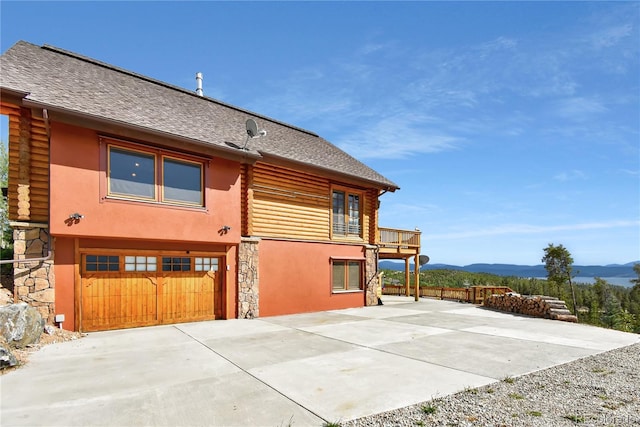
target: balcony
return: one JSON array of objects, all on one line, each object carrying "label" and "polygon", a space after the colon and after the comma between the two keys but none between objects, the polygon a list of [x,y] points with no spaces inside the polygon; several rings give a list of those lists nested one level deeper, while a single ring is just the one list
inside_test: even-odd
[{"label": "balcony", "polygon": [[394,258],[401,259],[405,259],[411,256],[420,254],[420,240],[421,232],[418,230],[404,230],[388,228],[378,228],[376,243],[379,248],[380,258],[392,259]]}]

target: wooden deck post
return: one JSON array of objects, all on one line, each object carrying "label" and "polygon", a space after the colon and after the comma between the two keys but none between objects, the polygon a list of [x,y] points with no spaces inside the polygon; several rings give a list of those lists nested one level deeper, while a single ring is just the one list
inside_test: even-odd
[{"label": "wooden deck post", "polygon": [[410,295],[410,273],[409,258],[405,258],[405,296],[409,297]]},{"label": "wooden deck post", "polygon": [[417,252],[414,258],[414,264],[415,286],[415,302],[419,301],[419,291],[420,293],[419,286],[419,274],[420,270],[419,259],[419,255]]}]

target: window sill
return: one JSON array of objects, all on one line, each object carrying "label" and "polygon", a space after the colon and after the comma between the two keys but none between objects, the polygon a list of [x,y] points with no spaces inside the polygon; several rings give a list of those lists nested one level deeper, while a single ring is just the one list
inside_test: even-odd
[{"label": "window sill", "polygon": [[337,235],[333,234],[331,240],[336,241],[360,242],[362,242],[365,240],[360,236],[355,236],[357,235],[349,236],[341,235]]},{"label": "window sill", "polygon": [[189,205],[185,204],[162,202],[155,201],[113,196],[107,196],[103,198],[103,201],[121,203],[128,203],[141,204],[149,206],[157,207],[174,208],[192,211],[200,211],[204,212],[207,211],[207,208],[203,206]]},{"label": "window sill", "polygon": [[332,294],[348,294],[361,293],[365,292],[362,290],[342,290],[340,291],[332,290]]}]

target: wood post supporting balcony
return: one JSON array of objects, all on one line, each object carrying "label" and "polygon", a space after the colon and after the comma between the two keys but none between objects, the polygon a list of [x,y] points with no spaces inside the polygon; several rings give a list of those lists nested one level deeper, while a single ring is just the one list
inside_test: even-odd
[{"label": "wood post supporting balcony", "polygon": [[410,283],[410,261],[413,256],[414,260],[414,275],[415,291],[414,291],[416,302],[419,298],[419,267],[420,243],[421,232],[418,230],[406,230],[387,228],[378,228],[377,233],[377,239],[376,243],[379,249],[379,259],[403,259],[405,262],[405,296],[411,296]]}]

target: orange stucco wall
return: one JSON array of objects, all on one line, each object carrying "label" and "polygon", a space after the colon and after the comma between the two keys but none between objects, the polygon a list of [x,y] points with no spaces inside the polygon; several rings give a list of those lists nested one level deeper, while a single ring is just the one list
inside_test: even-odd
[{"label": "orange stucco wall", "polygon": [[[209,162],[205,162],[205,209],[196,209],[149,203],[106,199],[101,199],[101,185],[103,193],[106,185],[106,176],[100,165],[101,149],[98,136],[95,131],[53,122],[51,129],[50,175],[51,195],[50,229],[53,236],[86,236],[106,238],[147,239],[155,240],[231,243],[238,243],[240,236],[240,163],[212,157]],[[71,213],[79,213],[85,216],[77,223],[68,221]],[[219,233],[223,225],[231,226],[231,230],[225,234]]]},{"label": "orange stucco wall", "polygon": [[[98,134],[92,130],[54,122],[51,126],[50,159],[50,231],[55,240],[55,314],[65,314],[64,329],[76,328],[75,309],[75,239],[80,248],[105,248],[131,250],[198,251],[224,253],[225,261],[223,284],[225,318],[234,318],[237,312],[236,259],[240,233],[240,163],[211,156],[205,163],[205,209],[195,209],[151,203],[103,199],[101,194],[106,184],[102,149]],[[76,222],[69,220],[69,215],[77,212],[85,217]],[[226,233],[220,232],[223,224],[232,228]]]},{"label": "orange stucco wall", "polygon": [[358,258],[365,258],[364,248],[360,246],[268,240],[262,240],[259,245],[259,308],[261,317],[286,314],[319,311],[364,306],[365,300],[364,291],[352,293],[332,293],[331,284],[331,257]]},{"label": "orange stucco wall", "polygon": [[55,240],[54,265],[54,272],[56,280],[55,285],[55,314],[64,314],[65,320],[62,325],[63,329],[71,330],[75,330],[74,291],[75,282],[74,239],[69,239],[59,238]]}]

